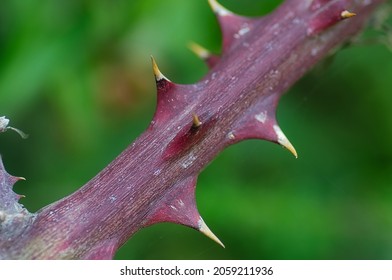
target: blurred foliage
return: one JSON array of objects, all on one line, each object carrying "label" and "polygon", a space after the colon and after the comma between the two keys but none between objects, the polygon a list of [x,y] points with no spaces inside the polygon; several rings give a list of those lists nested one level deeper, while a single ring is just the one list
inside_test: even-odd
[{"label": "blurred foliage", "polygon": [[[318,67],[299,82],[282,99],[278,113],[281,126],[300,154],[296,161],[288,152],[276,145],[260,141],[247,141],[227,149],[200,175],[197,191],[198,206],[206,222],[227,246],[224,250],[197,232],[177,225],[167,224],[156,225],[138,232],[116,255],[121,259],[392,259],[392,113],[392,53],[385,45],[357,43],[337,53],[329,67]],[[11,125],[31,134],[29,140],[23,140],[15,133],[10,132],[0,135],[0,151],[8,171],[12,174],[27,177],[27,182],[19,182],[14,189],[27,197],[21,201],[31,212],[75,191],[103,168],[147,127],[155,108],[155,86],[150,67],[150,54],[154,55],[166,76],[179,83],[192,83],[201,78],[208,70],[185,46],[191,41],[195,41],[218,53],[220,46],[219,27],[206,1],[150,0],[62,1],[58,0],[26,1],[1,1],[0,8],[0,114],[11,118]],[[220,0],[226,7],[244,15],[261,16],[276,7],[282,1],[262,0]],[[390,38],[390,33],[372,28],[365,33],[367,39]]]}]

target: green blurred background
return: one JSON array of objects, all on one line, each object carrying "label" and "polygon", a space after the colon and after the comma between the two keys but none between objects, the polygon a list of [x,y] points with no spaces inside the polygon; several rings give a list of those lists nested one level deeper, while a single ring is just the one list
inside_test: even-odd
[{"label": "green blurred background", "polygon": [[[385,45],[360,43],[344,49],[335,55],[332,63],[323,63],[301,80],[282,99],[278,111],[278,118],[282,128],[300,154],[298,160],[277,145],[261,141],[248,141],[228,148],[199,176],[197,199],[200,212],[209,226],[227,246],[223,249],[196,231],[178,225],[161,224],[139,231],[117,254],[117,259],[392,259],[392,53]],[[30,211],[34,211],[76,190],[103,168],[140,134],[150,122],[155,106],[155,88],[149,55],[153,54],[165,76],[179,83],[193,83],[208,71],[204,65],[186,46],[191,41],[195,41],[216,52],[220,50],[220,32],[214,16],[206,1],[153,0],[67,1],[60,0],[26,1],[1,1],[0,9],[0,116],[4,115],[11,119],[11,124],[31,135],[26,141],[11,131],[0,135],[0,152],[9,174],[27,177],[27,181],[18,183],[15,191],[27,196],[21,201]],[[220,0],[223,5],[238,13],[251,16],[263,15],[278,6],[281,1],[265,0]],[[369,30],[366,41],[383,39],[378,31]]]}]

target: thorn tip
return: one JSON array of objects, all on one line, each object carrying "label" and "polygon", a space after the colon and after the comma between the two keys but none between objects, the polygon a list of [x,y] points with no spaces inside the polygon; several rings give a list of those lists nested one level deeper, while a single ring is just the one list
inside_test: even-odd
[{"label": "thorn tip", "polygon": [[200,58],[204,60],[208,59],[211,55],[211,53],[206,49],[200,45],[194,42],[190,42],[188,45],[188,48],[195,54]]},{"label": "thorn tip", "polygon": [[202,124],[202,123],[199,119],[198,115],[194,113],[193,116],[193,124],[192,126],[193,128],[197,128],[201,126]]},{"label": "thorn tip", "polygon": [[200,217],[198,224],[198,230],[206,236],[210,238],[210,239],[214,241],[224,248],[226,247],[224,245],[216,236],[208,227],[202,218]]},{"label": "thorn tip", "polygon": [[169,79],[168,79],[161,73],[153,56],[151,54],[151,59],[152,63],[153,71],[156,81],[159,81],[163,79],[169,81]]},{"label": "thorn tip", "polygon": [[231,12],[225,8],[215,0],[208,0],[210,6],[214,13],[219,14],[217,15],[223,16],[231,14]]},{"label": "thorn tip", "polygon": [[274,130],[277,136],[278,142],[281,145],[292,153],[295,157],[296,158],[298,158],[298,155],[294,147],[288,139],[284,134],[280,127],[276,125],[274,125]]},{"label": "thorn tip", "polygon": [[347,10],[345,10],[341,12],[341,18],[344,19],[350,18],[356,16],[356,13],[351,12]]}]

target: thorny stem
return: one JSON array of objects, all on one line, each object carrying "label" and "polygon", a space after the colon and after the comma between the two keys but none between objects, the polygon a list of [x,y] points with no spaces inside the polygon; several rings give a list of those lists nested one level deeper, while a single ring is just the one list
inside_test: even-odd
[{"label": "thorny stem", "polygon": [[[227,146],[247,138],[261,138],[279,143],[296,153],[274,120],[275,109],[280,96],[313,66],[335,48],[360,31],[369,15],[383,0],[288,0],[273,13],[261,19],[239,21],[243,27],[232,37],[225,37],[222,57],[210,60],[211,71],[199,82],[193,85],[176,85],[165,79],[154,63],[159,96],[156,114],[150,126],[141,136],[102,171],[75,193],[42,209],[29,219],[23,234],[11,238],[0,248],[0,258],[52,259],[91,258],[111,258],[117,249],[139,229],[159,221],[170,221],[184,224],[195,228],[216,239],[198,214],[194,201],[194,187],[198,173]],[[210,1],[220,19],[224,35],[237,25],[215,1]],[[175,215],[167,209],[168,205],[174,209],[184,207],[183,211]]]}]

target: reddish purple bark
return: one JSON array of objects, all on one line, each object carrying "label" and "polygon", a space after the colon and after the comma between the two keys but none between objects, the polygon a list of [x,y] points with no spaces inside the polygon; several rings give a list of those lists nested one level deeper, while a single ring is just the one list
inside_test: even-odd
[{"label": "reddish purple bark", "polygon": [[[214,1],[210,1],[221,25],[223,36],[223,52],[220,57],[210,56],[199,48],[195,48],[211,67],[210,72],[198,83],[191,85],[178,85],[166,79],[159,71],[153,60],[153,67],[157,82],[158,95],[156,112],[148,129],[131,145],[101,172],[79,190],[67,197],[44,208],[35,214],[24,213],[22,230],[6,239],[0,236],[0,258],[59,259],[111,259],[118,248],[139,229],[160,222],[174,222],[194,228],[219,241],[208,229],[197,211],[194,192],[198,173],[226,147],[243,140],[253,138],[269,140],[283,145],[296,155],[295,151],[278,125],[275,116],[276,109],[280,96],[307,71],[334,48],[343,43],[360,30],[372,11],[384,1],[380,0],[288,0],[275,11],[261,19],[250,19],[234,15],[221,7]],[[354,12],[358,15],[345,21],[341,13],[346,10]],[[1,180],[11,187],[10,177],[4,171]]]}]

